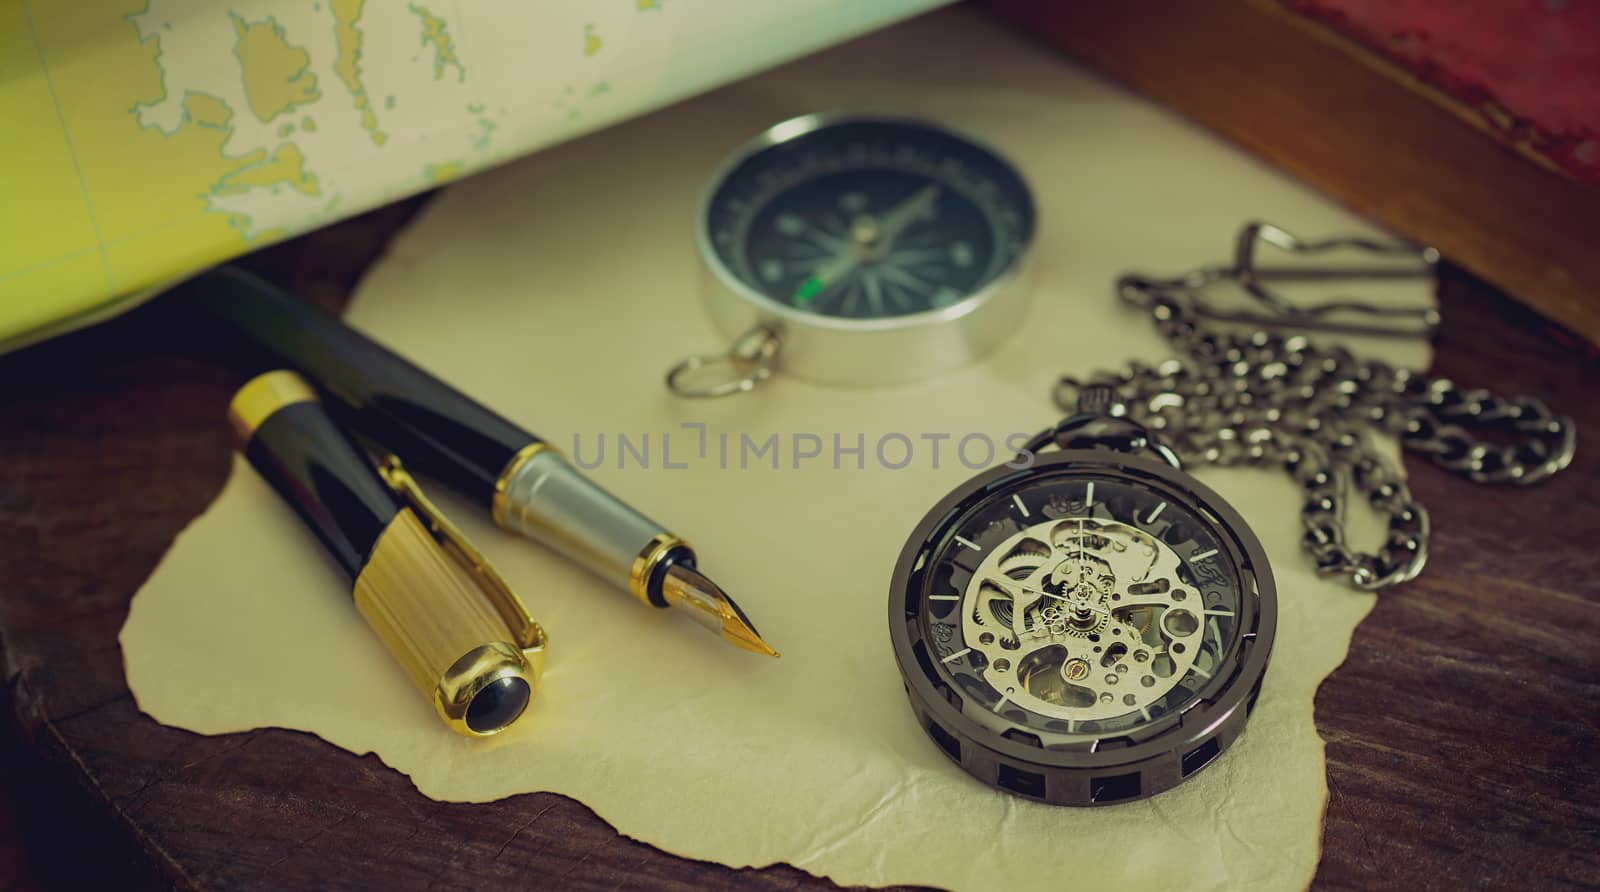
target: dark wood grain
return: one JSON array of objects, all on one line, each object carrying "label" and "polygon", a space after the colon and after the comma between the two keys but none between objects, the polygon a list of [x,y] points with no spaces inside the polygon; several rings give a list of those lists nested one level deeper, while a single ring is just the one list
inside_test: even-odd
[{"label": "dark wood grain", "polygon": [[[137,711],[125,684],[117,635],[131,597],[183,526],[201,512],[223,483],[230,461],[222,411],[245,373],[204,352],[159,301],[107,325],[0,359],[0,630],[17,757],[26,760],[21,818],[39,872],[57,883],[208,888],[510,886],[588,889],[826,888],[830,885],[791,867],[739,871],[677,858],[622,838],[580,803],[551,794],[522,795],[486,805],[433,803],[373,757],[356,757],[304,734],[277,729],[209,738],[162,726]],[[1422,580],[1388,594],[1356,633],[1348,662],[1325,683],[1317,699],[1317,724],[1328,741],[1330,796],[1320,886],[1455,889],[1483,885],[1579,886],[1600,884],[1600,772],[1595,765],[1600,729],[1600,546],[1600,449],[1587,448],[1571,472],[1529,490],[1476,488],[1414,460],[1407,464],[1417,493],[1437,518],[1432,563]],[[1465,381],[1544,396],[1580,418],[1581,437],[1600,436],[1600,366],[1579,344],[1463,273],[1447,271],[1439,368]],[[414,200],[265,251],[248,261],[257,271],[328,306],[341,307],[356,278],[418,205]]]},{"label": "dark wood grain", "polygon": [[1419,459],[1406,460],[1413,493],[1432,512],[1435,533],[1430,564],[1420,579],[1381,597],[1375,611],[1357,628],[1347,661],[1323,684],[1316,700],[1317,725],[1327,744],[1330,792],[1319,881],[1330,889],[1380,886],[1415,889],[1595,887],[1600,884],[1600,491],[1600,369],[1592,349],[1459,271],[1447,270],[1439,296],[1446,320],[1437,346],[1434,372],[1466,384],[1540,396],[1577,419],[1581,446],[1573,467],[1545,484],[1526,489],[1473,486]]}]

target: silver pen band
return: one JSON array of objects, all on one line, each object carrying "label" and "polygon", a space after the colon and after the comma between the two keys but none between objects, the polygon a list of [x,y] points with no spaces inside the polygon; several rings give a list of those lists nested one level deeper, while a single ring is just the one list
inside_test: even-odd
[{"label": "silver pen band", "polygon": [[647,603],[653,603],[647,590],[654,566],[672,550],[686,544],[582,474],[559,451],[543,443],[533,443],[511,460],[497,485],[493,508],[494,521],[503,528],[520,534],[578,561],[602,578],[622,587]]}]

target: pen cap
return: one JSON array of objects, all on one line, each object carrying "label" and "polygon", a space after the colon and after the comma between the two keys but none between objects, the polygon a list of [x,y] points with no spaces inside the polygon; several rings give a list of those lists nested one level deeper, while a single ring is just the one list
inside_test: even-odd
[{"label": "pen cap", "polygon": [[450,728],[469,737],[502,731],[521,715],[534,694],[542,674],[545,636],[517,596],[425,497],[397,460],[391,457],[377,467],[326,412],[311,387],[291,371],[273,371],[252,380],[236,395],[228,413],[246,457],[267,482],[291,505],[354,580],[353,594],[357,609]]}]

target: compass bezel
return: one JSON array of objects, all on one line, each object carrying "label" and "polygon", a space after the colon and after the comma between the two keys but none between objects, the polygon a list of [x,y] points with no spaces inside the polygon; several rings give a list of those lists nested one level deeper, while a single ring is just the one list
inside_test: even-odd
[{"label": "compass bezel", "polygon": [[[931,121],[902,115],[835,112],[804,115],[775,124],[739,148],[719,166],[701,197],[695,215],[696,248],[708,277],[707,306],[718,328],[732,339],[760,324],[778,333],[783,345],[778,363],[783,370],[826,384],[901,384],[917,381],[982,358],[1019,327],[1026,311],[1027,273],[1040,217],[1031,189],[1017,167],[1004,153],[969,135]],[[904,315],[867,318],[828,315],[799,309],[770,297],[740,278],[717,251],[712,234],[712,215],[725,182],[751,160],[765,152],[830,127],[860,124],[893,126],[931,131],[987,154],[1020,184],[1028,220],[1016,258],[976,290],[947,306]]]},{"label": "compass bezel", "polygon": [[[1031,468],[998,467],[975,477],[945,496],[918,524],[901,553],[892,578],[889,612],[891,640],[909,699],[920,724],[941,751],[982,782],[1028,798],[1060,805],[1105,805],[1145,798],[1177,785],[1214,762],[1241,732],[1260,690],[1276,632],[1277,592],[1263,546],[1242,518],[1219,494],[1166,463],[1141,456],[1092,449],[1040,454]],[[933,643],[926,639],[922,611],[926,607],[925,576],[947,531],[973,506],[1037,480],[1042,475],[1159,482],[1162,489],[1183,494],[1191,511],[1216,518],[1218,538],[1240,576],[1239,618],[1225,652],[1229,671],[1219,672],[1177,712],[1105,737],[1085,733],[1066,743],[1043,745],[1037,733],[978,708],[972,715],[960,708],[970,698],[948,682],[933,664]]]}]

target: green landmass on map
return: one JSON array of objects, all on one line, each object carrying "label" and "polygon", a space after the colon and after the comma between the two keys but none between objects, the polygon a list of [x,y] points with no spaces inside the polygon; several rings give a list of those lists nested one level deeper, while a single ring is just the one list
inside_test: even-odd
[{"label": "green landmass on map", "polygon": [[364,10],[365,0],[329,0],[335,20],[338,54],[334,67],[336,74],[352,96],[355,107],[361,115],[361,125],[368,133],[375,145],[382,146],[389,137],[379,127],[379,123],[362,77],[361,66],[364,36],[358,24]]},{"label": "green landmass on map", "polygon": [[304,49],[290,44],[282,27],[272,16],[252,24],[236,13],[230,13],[237,39],[234,52],[241,65],[248,103],[253,114],[263,122],[268,122],[277,116],[320,98],[316,75],[310,71],[310,54]]},{"label": "green landmass on map", "polygon": [[455,51],[454,41],[448,31],[447,21],[433,13],[426,7],[412,2],[408,7],[411,12],[418,17],[422,28],[421,42],[424,48],[432,47],[434,51],[433,71],[435,80],[441,80],[448,68],[455,67],[458,82],[464,80],[465,70]]},{"label": "green landmass on map", "polygon": [[293,143],[284,143],[268,159],[264,150],[258,150],[245,158],[245,166],[223,177],[212,190],[217,195],[238,194],[254,188],[286,184],[307,196],[319,196],[321,192],[317,176],[304,170],[305,158],[299,147]]},{"label": "green landmass on map", "polygon": [[493,132],[497,128],[497,124],[491,119],[487,117],[481,117],[477,120],[479,131],[473,142],[474,148],[480,150],[486,149],[490,144]]},{"label": "green landmass on map", "polygon": [[[92,128],[102,121],[107,128],[115,118],[88,116],[79,131],[89,134],[79,149],[86,163],[102,170],[112,165],[135,169],[156,169],[174,155],[190,160],[185,172],[206,186],[192,191],[164,186],[162,180],[128,180],[121,189],[101,191],[96,210],[100,218],[119,221],[113,231],[136,231],[149,219],[175,219],[196,211],[208,217],[215,211],[208,203],[214,183],[265,157],[264,151],[243,159],[226,154],[224,147],[234,134],[235,108],[224,99],[201,90],[186,90],[182,95],[182,121],[171,132],[141,121],[139,128],[144,138],[128,142],[120,131],[108,130],[102,140]],[[169,98],[162,65],[161,35],[152,34],[119,49],[123,53],[106,67],[133,73],[128,82],[139,97],[130,111],[137,115]],[[248,245],[254,221],[250,215],[227,210],[217,215],[219,221]],[[101,89],[104,80],[85,73],[62,79],[79,95],[115,97]],[[128,250],[113,259],[133,273],[150,262],[145,254]],[[136,187],[143,183],[153,184],[149,190]]]},{"label": "green landmass on map", "polygon": [[224,100],[206,93],[194,91],[187,91],[184,96],[183,105],[186,120],[198,126],[216,130],[231,130],[230,125],[233,115],[233,110]]},{"label": "green landmass on map", "polygon": [[452,160],[438,163],[429,163],[424,166],[423,175],[428,185],[433,186],[453,179],[460,175],[464,168],[464,163],[459,160]]}]

